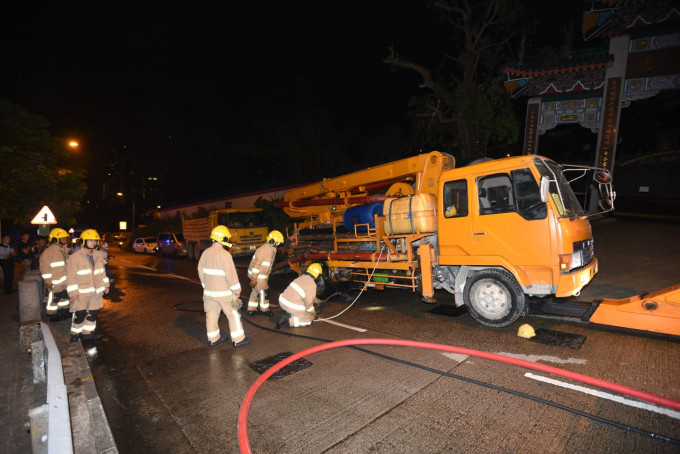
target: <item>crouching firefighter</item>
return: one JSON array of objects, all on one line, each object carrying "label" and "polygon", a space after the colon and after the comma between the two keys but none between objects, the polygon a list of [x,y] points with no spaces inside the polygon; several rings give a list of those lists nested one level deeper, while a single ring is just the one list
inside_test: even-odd
[{"label": "crouching firefighter", "polygon": [[283,234],[276,230],[272,230],[266,238],[266,242],[257,249],[252,258],[248,270],[248,275],[252,289],[248,302],[247,315],[251,316],[260,313],[267,316],[273,315],[269,308],[269,291],[268,280],[272,270],[278,246],[284,242]]},{"label": "crouching firefighter", "polygon": [[67,263],[67,290],[71,301],[70,310],[73,314],[70,335],[70,341],[75,343],[78,339],[89,340],[98,340],[102,337],[95,333],[97,316],[99,311],[103,306],[103,295],[109,292],[109,280],[105,272],[105,259],[102,253],[96,249],[101,238],[96,230],[89,229],[82,232],[79,242],[82,247],[72,254]]},{"label": "crouching firefighter", "polygon": [[[237,347],[251,343],[251,338],[246,337],[238,310],[242,307],[242,303],[240,299],[241,287],[231,254],[225,249],[232,245],[228,242],[232,235],[225,225],[218,225],[212,231],[210,237],[212,245],[201,254],[197,269],[200,281],[203,287],[203,298],[206,321],[207,338],[211,347],[215,347],[230,338],[233,346]],[[222,311],[226,315],[229,327],[229,333],[220,333],[219,318]]]},{"label": "crouching firefighter", "polygon": [[317,287],[316,280],[322,273],[322,266],[316,262],[308,266],[305,272],[294,280],[289,285],[279,297],[280,306],[285,312],[277,323],[277,328],[282,326],[287,327],[294,327],[309,326],[317,316],[314,303],[318,303],[316,296]]},{"label": "crouching firefighter", "polygon": [[70,303],[68,294],[66,290],[66,266],[68,259],[68,249],[67,238],[70,242],[70,235],[63,229],[59,228],[55,228],[50,231],[48,238],[49,245],[41,254],[39,260],[39,268],[48,293],[46,305],[46,314],[53,320],[67,318]]}]

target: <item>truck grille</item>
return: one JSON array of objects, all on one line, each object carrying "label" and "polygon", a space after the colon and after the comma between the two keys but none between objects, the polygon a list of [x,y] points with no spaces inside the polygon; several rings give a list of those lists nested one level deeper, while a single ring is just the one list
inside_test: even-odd
[{"label": "truck grille", "polygon": [[260,244],[264,242],[264,238],[263,235],[241,235],[240,234],[239,239],[242,244]]},{"label": "truck grille", "polygon": [[591,263],[594,257],[594,240],[591,238],[586,240],[575,242],[573,246],[575,252],[581,251],[583,267]]}]

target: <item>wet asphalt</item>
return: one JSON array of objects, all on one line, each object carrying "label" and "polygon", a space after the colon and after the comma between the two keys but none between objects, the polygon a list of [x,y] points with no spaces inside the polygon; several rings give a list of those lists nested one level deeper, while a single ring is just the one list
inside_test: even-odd
[{"label": "wet asphalt", "polygon": [[[226,343],[209,349],[205,335],[205,323],[195,262],[114,251],[110,264],[115,276],[114,288],[101,313],[97,328],[104,337],[101,342],[82,344],[120,453],[149,453],[238,452],[237,417],[246,392],[261,373],[258,364],[334,340],[372,338],[414,340],[502,354],[561,368],[680,400],[680,341],[668,336],[591,325],[561,318],[528,316],[519,321],[541,328],[584,337],[579,349],[527,341],[515,335],[519,323],[496,331],[476,324],[465,312],[455,311],[452,316],[430,313],[434,306],[421,303],[417,295],[394,289],[365,292],[350,309],[330,322],[317,322],[308,328],[276,330],[274,317],[244,317],[245,329],[254,343],[237,349]],[[294,368],[285,376],[267,381],[256,393],[249,409],[247,430],[253,452],[292,453],[335,452],[679,452],[680,446],[657,435],[680,440],[680,415],[668,415],[539,381],[526,373],[546,376],[573,385],[587,386],[564,378],[471,356],[425,349],[375,345],[358,349],[345,347],[305,356],[306,366]],[[578,298],[585,301],[601,297],[621,298],[680,283],[680,225],[629,219],[606,219],[593,223],[596,255],[600,262],[600,272]],[[349,300],[341,294],[329,302],[320,317],[327,318],[347,308]],[[272,303],[294,275],[285,274],[271,278]],[[244,286],[247,258],[238,258],[236,262]],[[454,303],[451,296],[437,293],[440,306]],[[54,323],[54,330],[67,332],[68,321]]]}]

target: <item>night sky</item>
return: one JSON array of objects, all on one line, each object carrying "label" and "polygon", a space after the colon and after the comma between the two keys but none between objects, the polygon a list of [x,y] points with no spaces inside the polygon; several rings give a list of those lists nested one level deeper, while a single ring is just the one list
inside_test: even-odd
[{"label": "night sky", "polygon": [[[394,72],[382,62],[390,45],[405,55],[424,64],[435,64],[448,44],[446,30],[426,1],[266,2],[228,2],[217,4],[157,4],[153,6],[127,6],[115,3],[88,2],[5,8],[0,16],[0,96],[50,120],[54,136],[79,139],[88,158],[80,158],[94,176],[98,161],[111,160],[111,150],[127,147],[149,167],[158,161],[165,140],[241,143],[257,136],[261,123],[281,115],[288,115],[307,100],[326,112],[339,132],[350,123],[373,133],[388,127],[407,130],[407,99],[419,93],[416,73]],[[545,11],[548,6],[537,7],[533,13],[543,16],[543,26],[547,29],[565,18]],[[243,159],[227,153],[224,165],[234,167],[234,160]],[[169,196],[180,200],[179,192]]]}]

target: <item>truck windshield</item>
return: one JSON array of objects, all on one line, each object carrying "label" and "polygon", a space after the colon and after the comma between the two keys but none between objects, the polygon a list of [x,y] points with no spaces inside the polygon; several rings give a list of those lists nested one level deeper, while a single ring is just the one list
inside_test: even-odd
[{"label": "truck windshield", "polygon": [[266,227],[266,224],[264,220],[261,212],[233,212],[228,214],[228,228],[245,228]]},{"label": "truck windshield", "polygon": [[563,174],[559,166],[553,161],[541,158],[535,158],[534,162],[541,177],[546,176],[550,182],[549,187],[550,197],[553,201],[560,217],[573,217],[584,216],[585,213],[572,189]]}]

